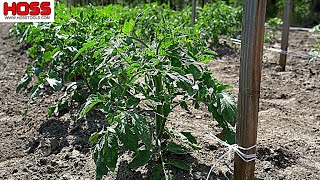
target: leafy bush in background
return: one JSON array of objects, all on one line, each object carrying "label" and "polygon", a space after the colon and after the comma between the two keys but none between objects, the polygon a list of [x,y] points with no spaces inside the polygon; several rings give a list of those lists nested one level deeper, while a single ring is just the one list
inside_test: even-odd
[{"label": "leafy bush in background", "polygon": [[[320,23],[320,1],[318,0],[292,0],[292,14],[291,21],[292,25],[296,26],[311,27],[315,25]],[[267,3],[267,11],[266,13],[267,19],[276,17],[281,18],[283,15],[286,0],[268,0]],[[226,2],[230,5],[236,7],[242,6],[243,0],[227,0]]]},{"label": "leafy bush in background", "polygon": [[265,31],[264,43],[265,42],[266,42],[270,43],[275,42],[276,38],[275,39],[276,31],[280,29],[281,29],[283,22],[280,18],[271,18],[266,22],[266,26],[264,26],[270,30],[271,31]]}]

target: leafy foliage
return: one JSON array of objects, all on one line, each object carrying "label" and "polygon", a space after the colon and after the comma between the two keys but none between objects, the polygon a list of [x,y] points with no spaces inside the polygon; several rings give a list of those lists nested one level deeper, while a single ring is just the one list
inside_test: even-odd
[{"label": "leafy foliage", "polygon": [[270,18],[266,23],[266,27],[270,30],[265,32],[265,40],[263,41],[268,42],[275,42],[275,39],[276,31],[280,29],[283,23],[281,19],[276,17],[274,18]]},{"label": "leafy foliage", "polygon": [[[193,149],[198,149],[196,138],[189,132],[176,133],[169,130],[165,125],[169,115],[178,104],[187,111],[192,107],[199,108],[201,103],[207,107],[212,116],[226,132],[226,140],[231,141],[235,139],[230,127],[235,126],[236,108],[232,97],[223,90],[231,87],[222,84],[214,78],[211,72],[203,63],[211,60],[215,52],[207,48],[207,39],[215,38],[225,33],[232,34],[228,27],[227,22],[221,22],[225,18],[231,20],[236,24],[236,16],[232,9],[223,4],[218,4],[207,8],[199,18],[199,22],[212,23],[204,17],[211,14],[210,18],[217,19],[214,29],[203,28],[205,24],[200,24],[193,29],[182,23],[186,21],[187,15],[163,7],[159,8],[153,5],[146,5],[131,9],[124,7],[111,5],[103,8],[88,7],[72,9],[73,16],[68,16],[68,9],[60,4],[56,10],[56,21],[51,24],[17,24],[13,30],[20,38],[20,42],[30,43],[29,54],[34,60],[17,87],[17,92],[28,86],[32,77],[36,80],[33,85],[30,101],[34,99],[45,86],[49,86],[55,91],[63,91],[64,95],[60,97],[59,103],[49,108],[48,115],[59,115],[60,111],[68,109],[71,102],[82,104],[78,118],[85,118],[87,113],[93,110],[101,111],[109,125],[102,130],[91,135],[89,142],[96,144],[93,157],[96,164],[97,180],[110,171],[115,171],[119,149],[122,146],[134,152],[134,156],[128,167],[134,169],[145,165],[151,158],[157,162],[153,169],[152,177],[159,177],[163,174],[166,179],[170,179],[171,175],[165,166],[171,166],[190,171],[190,166],[180,160],[167,160],[163,158],[163,153],[187,154]],[[166,132],[172,139],[164,141],[162,137]],[[210,31],[210,35],[201,36],[202,31]],[[222,6],[225,10],[216,10]],[[142,9],[146,9],[141,15]]]},{"label": "leafy foliage", "polygon": [[[310,61],[316,60],[320,60],[320,38],[317,38],[318,45],[317,45],[312,48],[310,53],[309,54],[313,57],[309,59],[311,60]],[[311,32],[320,34],[320,24],[316,25],[316,26],[312,28]]]}]

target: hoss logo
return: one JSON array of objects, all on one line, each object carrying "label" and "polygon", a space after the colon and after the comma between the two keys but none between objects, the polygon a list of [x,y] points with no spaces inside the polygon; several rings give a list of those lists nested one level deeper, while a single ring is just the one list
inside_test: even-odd
[{"label": "hoss logo", "polygon": [[54,20],[54,0],[0,0],[0,22],[53,22]]},{"label": "hoss logo", "polygon": [[29,2],[31,3],[25,2],[17,2],[19,3],[12,2],[12,4],[10,6],[8,2],[5,2],[3,6],[3,13],[4,15],[8,15],[10,10],[12,13],[12,15],[50,15],[51,13],[50,2],[40,2],[42,3],[36,2]]}]

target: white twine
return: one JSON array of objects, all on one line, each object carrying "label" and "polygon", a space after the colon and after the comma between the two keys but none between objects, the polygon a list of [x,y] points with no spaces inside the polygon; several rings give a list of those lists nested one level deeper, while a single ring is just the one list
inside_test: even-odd
[{"label": "white twine", "polygon": [[[320,60],[320,57],[316,55],[305,54],[294,51],[287,51],[275,48],[269,48],[265,46],[264,45],[264,49],[267,50],[280,53],[280,54],[289,55],[296,57],[307,59],[309,59]],[[241,45],[241,40],[236,39],[232,38],[229,39],[231,40],[226,39],[222,39],[224,40],[231,43]]]},{"label": "white twine", "polygon": [[284,55],[288,55],[288,52],[284,50],[282,50],[281,49],[280,54]]},{"label": "white twine", "polygon": [[[232,157],[232,156],[235,152],[244,162],[250,162],[256,160],[256,154],[246,154],[240,151],[242,150],[247,151],[252,149],[256,147],[256,145],[254,145],[250,147],[242,147],[236,144],[233,144],[231,145],[223,141],[211,133],[208,135],[210,135],[209,137],[217,141],[221,144],[227,147],[228,147],[228,151],[219,158],[218,159],[217,161],[219,161],[226,156],[227,156],[228,161],[231,161]],[[213,164],[207,176],[206,180],[209,180],[210,175],[213,169],[215,164]]]},{"label": "white twine", "polygon": [[[226,153],[219,157],[217,161],[215,162],[222,160],[226,155],[229,162],[232,160],[232,156],[235,152],[244,162],[250,162],[256,160],[256,153],[252,154],[246,154],[240,151],[242,150],[247,151],[256,148],[256,145],[251,146],[246,148],[247,147],[242,147],[236,144],[233,144],[231,145],[223,141],[211,133],[209,133],[209,138],[211,138],[219,142],[220,144],[225,146],[228,147],[228,151]],[[154,115],[157,115],[168,120],[174,120],[176,123],[177,121],[177,120],[166,117],[154,111]],[[206,180],[209,180],[210,175],[214,167],[215,163],[214,163],[211,168],[207,176]]]}]

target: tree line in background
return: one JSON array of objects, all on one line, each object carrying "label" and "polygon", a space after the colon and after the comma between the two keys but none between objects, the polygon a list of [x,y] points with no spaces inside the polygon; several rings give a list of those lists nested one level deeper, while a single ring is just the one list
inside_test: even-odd
[{"label": "tree line in background", "polygon": [[[320,24],[320,0],[292,0],[293,5],[292,16],[292,25],[297,26],[311,27]],[[74,6],[82,6],[88,4],[99,5],[120,4],[126,6],[135,6],[139,4],[152,3],[156,3],[159,5],[164,5],[164,4],[168,5],[171,9],[176,10],[182,10],[186,6],[190,6],[192,1],[193,0],[59,0],[68,4],[70,3]],[[267,5],[267,18],[282,17],[283,11],[285,4],[285,0],[268,0]],[[220,2],[223,0],[197,0],[197,5],[200,7],[204,7],[208,3]],[[232,6],[241,6],[244,0],[224,0],[225,3]]]}]

